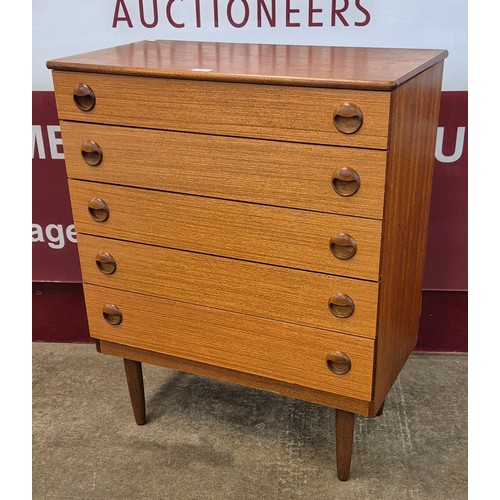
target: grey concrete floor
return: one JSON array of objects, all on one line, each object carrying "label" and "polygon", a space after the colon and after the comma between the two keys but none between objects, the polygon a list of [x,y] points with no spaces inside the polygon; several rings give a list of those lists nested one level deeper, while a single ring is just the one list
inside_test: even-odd
[{"label": "grey concrete floor", "polygon": [[139,500],[174,499],[260,499],[385,499],[467,499],[467,357],[463,355],[412,355],[388,397],[383,416],[375,419],[357,418],[351,476],[349,482],[337,481],[335,470],[334,410],[296,400],[147,365],[143,366],[149,423],[141,427],[135,424],[130,406],[122,360],[96,353],[94,345],[34,343],[33,348],[33,499]]}]

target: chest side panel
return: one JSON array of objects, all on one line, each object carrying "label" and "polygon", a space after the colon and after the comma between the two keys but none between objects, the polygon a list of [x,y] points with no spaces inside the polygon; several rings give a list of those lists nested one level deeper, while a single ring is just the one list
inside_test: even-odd
[{"label": "chest side panel", "polygon": [[436,131],[439,109],[443,63],[439,63],[394,91],[391,119],[391,147],[389,151],[381,252],[381,281],[379,289],[379,302],[373,411],[377,411],[415,345],[417,340],[421,303],[423,277],[436,136]]}]

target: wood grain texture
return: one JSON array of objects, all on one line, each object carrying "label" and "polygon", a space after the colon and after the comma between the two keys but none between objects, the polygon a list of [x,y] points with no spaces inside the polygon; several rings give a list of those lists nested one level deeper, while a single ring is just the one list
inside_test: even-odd
[{"label": "wood grain texture", "polygon": [[226,382],[237,384],[255,389],[277,393],[281,395],[351,412],[364,416],[368,415],[369,401],[339,395],[267,378],[221,367],[163,354],[148,350],[140,349],[117,343],[95,339],[102,347],[100,353],[131,359],[193,374]]},{"label": "wood grain texture", "polygon": [[443,64],[440,63],[394,91],[391,119],[391,145],[388,164],[383,227],[381,269],[381,282],[379,290],[378,335],[377,342],[376,373],[371,415],[378,410],[408,357],[416,344],[418,332],[430,201],[433,174],[436,131],[439,109]]},{"label": "wood grain texture", "polygon": [[348,481],[350,474],[354,432],[355,414],[337,408],[336,413],[336,450],[337,476],[340,481]]},{"label": "wood grain texture", "polygon": [[[332,406],[351,414],[339,419],[344,439],[352,431],[352,413],[375,416],[414,346],[417,335],[442,64],[447,51],[266,46],[185,42],[143,42],[49,62],[53,72],[58,110],[61,119],[74,216],[79,238],[91,335],[97,339],[99,351],[137,362],[149,362]],[[362,186],[354,196],[341,199],[331,187],[332,174],[342,166]],[[358,249],[350,261],[333,257],[329,241],[337,232],[354,237]],[[345,316],[349,297],[360,291],[353,316],[339,319],[327,311],[329,297],[341,298],[337,313]],[[88,203],[91,198],[102,200],[109,209],[109,219],[99,223],[89,216]],[[116,304],[124,318],[118,326],[107,323],[101,314],[105,304]],[[116,260],[116,272],[106,258],[100,263],[113,273],[104,276],[94,263],[98,252],[109,252]],[[348,478],[349,446],[341,445],[339,478]],[[333,374],[325,363],[329,357],[352,367],[344,375]],[[76,85],[82,93],[79,110],[72,97]],[[347,236],[340,236],[340,256],[345,255]],[[353,132],[358,125],[361,111],[364,124],[354,133],[341,133],[337,127]],[[348,119],[334,125],[334,110]],[[80,152],[83,141],[86,145],[86,164]],[[329,291],[341,282],[343,290]]]},{"label": "wood grain texture", "polygon": [[[222,367],[346,396],[367,400],[371,399],[374,342],[372,340],[279,322],[143,295],[84,284],[85,297],[91,336],[100,339]],[[347,354],[351,360],[351,370],[343,375],[333,375],[328,368],[325,359],[329,351],[341,351]],[[102,318],[102,306],[107,303],[113,303],[123,311],[123,321],[118,325],[111,325]]]},{"label": "wood grain texture", "polygon": [[[387,153],[382,151],[366,150],[215,136],[211,135],[170,132],[62,121],[61,126],[68,177],[77,179],[141,187],[258,203],[382,219],[384,185]],[[332,177],[337,170],[346,167],[354,169],[360,175],[360,190],[353,195],[346,197],[338,195],[332,187]],[[102,161],[98,167],[91,167],[84,160],[81,153],[82,145],[93,141],[102,149]]]},{"label": "wood grain texture", "polygon": [[[362,147],[376,149],[387,149],[390,93],[352,90],[337,90],[212,82],[179,80],[55,71],[53,77],[59,119],[127,126],[132,126],[231,136],[261,138],[306,143]],[[354,134],[345,134],[338,131],[333,122],[333,111],[346,102],[356,104],[363,112],[364,119],[362,128]],[[92,110],[87,112],[78,109],[73,100],[73,89],[80,83],[88,84],[96,95],[96,103]]]},{"label": "wood grain texture", "polygon": [[146,422],[146,415],[145,400],[142,367],[141,363],[137,361],[126,359],[124,359],[124,365],[129,392],[134,416],[137,425],[144,425]]},{"label": "wood grain texture", "polygon": [[[376,327],[378,284],[369,282],[229,259],[79,234],[78,245],[83,278],[85,282],[238,312],[301,324],[324,329],[353,334],[369,338],[375,338]],[[337,318],[329,311],[328,302],[330,297],[340,293],[348,294],[355,303],[354,313],[346,318]],[[108,252],[116,261],[116,272],[108,275],[102,273],[96,264],[96,255],[103,251]]]},{"label": "wood grain texture", "polygon": [[[74,221],[78,232],[211,254],[295,268],[353,277],[360,277],[378,282],[381,221],[259,205],[126,187],[70,180],[69,184]],[[330,238],[338,232],[349,233],[358,243],[356,255],[352,259],[342,260],[334,257],[330,250]],[[88,213],[88,201],[96,197],[103,200],[109,208],[109,218],[104,222],[96,222]]]},{"label": "wood grain texture", "polygon": [[156,40],[139,42],[49,61],[46,66],[51,69],[142,76],[266,84],[381,90],[391,90],[447,56],[447,50],[418,49],[302,46],[176,41]]}]

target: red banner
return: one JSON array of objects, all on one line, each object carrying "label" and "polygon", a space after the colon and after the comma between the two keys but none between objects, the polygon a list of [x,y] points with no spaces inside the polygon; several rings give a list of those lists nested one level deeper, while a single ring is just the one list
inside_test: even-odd
[{"label": "red banner", "polygon": [[[424,290],[467,290],[467,92],[456,92],[443,92],[439,125],[437,132],[436,160],[431,207]],[[33,91],[33,254],[33,281],[44,281],[81,282],[75,235],[70,206],[62,145],[53,92]]]},{"label": "red banner", "polygon": [[468,114],[468,92],[443,92],[442,96],[436,148],[436,160],[433,183],[427,251],[426,268],[424,278],[424,289],[435,290],[467,290],[468,265],[468,249],[467,245],[468,229],[468,159],[467,136]]},{"label": "red banner", "polygon": [[67,181],[61,137],[54,96],[54,92],[32,91],[33,149],[32,176],[32,281],[71,282],[81,282],[81,277]]}]

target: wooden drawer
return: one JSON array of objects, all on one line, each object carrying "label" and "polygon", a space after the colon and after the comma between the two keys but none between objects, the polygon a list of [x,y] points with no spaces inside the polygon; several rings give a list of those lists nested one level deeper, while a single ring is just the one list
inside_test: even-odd
[{"label": "wooden drawer", "polygon": [[[379,149],[387,149],[390,99],[390,92],[290,87],[155,78],[54,71],[53,78],[59,119],[99,123],[234,136],[272,139],[305,143],[338,145]],[[363,116],[361,128],[356,133],[343,133],[336,129],[333,118],[335,110],[346,103],[355,104],[361,111]],[[90,111],[81,111],[74,102],[74,88],[80,84],[89,86],[95,97],[95,104]]]},{"label": "wooden drawer", "polygon": [[[378,283],[369,282],[212,256],[140,244],[102,238],[80,234],[78,241],[83,278],[85,282],[147,294],[264,317],[374,338],[376,330]],[[346,294],[354,301],[354,313],[348,317],[337,317],[330,311],[329,299],[338,294]],[[96,257],[103,253],[110,254],[100,256],[103,262],[97,265]],[[109,264],[109,255],[113,258],[115,264]],[[111,274],[103,274],[114,270]]]},{"label": "wooden drawer", "polygon": [[[61,121],[67,171],[70,178],[148,188],[265,204],[382,219],[387,152],[258,140],[118,127]],[[360,179],[342,183],[344,170],[352,171],[353,180],[357,174]],[[333,189],[332,180],[341,194]],[[341,191],[346,185],[348,192]]]},{"label": "wooden drawer", "polygon": [[[334,393],[369,400],[371,396],[374,344],[371,340],[285,323],[168,300],[85,284],[85,297],[91,337],[223,367]],[[351,361],[351,370],[342,375],[334,374],[327,368],[326,359],[329,354],[336,351],[346,354]],[[119,325],[111,325],[103,318],[103,307],[109,303],[121,309],[122,321]]]},{"label": "wooden drawer", "polygon": [[[78,232],[211,254],[308,270],[378,281],[381,229],[381,221],[259,205],[126,187],[71,180],[69,182],[74,220]],[[335,257],[330,250],[330,241],[333,235],[348,233],[357,243],[357,251],[351,259],[343,260]],[[89,215],[89,201],[95,197],[105,201],[109,209],[109,218],[104,222],[97,222]]]}]

